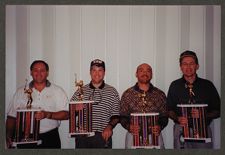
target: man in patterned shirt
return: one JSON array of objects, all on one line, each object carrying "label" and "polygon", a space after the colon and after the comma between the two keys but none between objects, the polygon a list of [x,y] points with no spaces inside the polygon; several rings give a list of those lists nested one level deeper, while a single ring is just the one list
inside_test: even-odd
[{"label": "man in patterned shirt", "polygon": [[[105,65],[104,61],[97,59],[96,59],[91,62],[90,68],[91,82],[82,88],[83,92],[83,99],[86,100],[92,100],[92,99],[96,102],[93,104],[92,115],[92,131],[95,132],[95,135],[90,137],[81,136],[77,136],[76,139],[76,148],[112,148],[112,139],[113,129],[117,124],[119,121],[119,95],[116,89],[113,87],[109,85],[104,82],[105,70]],[[78,98],[80,92],[76,91],[72,97],[71,100],[72,101],[80,100]]]},{"label": "man in patterned shirt", "polygon": [[130,123],[130,114],[133,113],[159,113],[159,126],[156,126],[155,129],[158,134],[160,134],[160,138],[159,142],[160,148],[164,148],[162,137],[160,133],[163,128],[167,125],[168,121],[166,105],[166,97],[164,92],[157,88],[153,86],[150,82],[152,78],[152,70],[151,66],[145,63],[143,63],[137,67],[136,74],[136,75],[138,82],[132,87],[126,90],[123,94],[121,100],[120,109],[121,121],[120,119],[121,124],[124,128],[128,130],[126,137],[125,147],[130,148],[133,144],[133,138],[132,134],[138,133],[137,128]]}]

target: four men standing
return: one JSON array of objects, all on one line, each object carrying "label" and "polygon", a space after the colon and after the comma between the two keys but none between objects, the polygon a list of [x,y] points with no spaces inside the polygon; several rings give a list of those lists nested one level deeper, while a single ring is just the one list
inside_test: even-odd
[{"label": "four men standing", "polygon": [[[138,66],[136,71],[137,83],[132,87],[126,90],[123,94],[120,101],[119,95],[116,89],[104,82],[105,70],[105,64],[103,60],[96,59],[91,62],[90,69],[91,82],[83,87],[83,98],[86,100],[94,99],[92,127],[95,135],[91,137],[81,136],[76,136],[76,148],[112,148],[112,140],[113,128],[120,122],[123,127],[128,130],[126,138],[126,148],[131,148],[133,141],[133,137],[138,131],[140,127],[131,124],[130,117],[130,113],[159,113],[158,125],[154,126],[152,131],[160,137],[159,142],[160,148],[164,148],[161,132],[168,122],[168,117],[175,121],[174,132],[174,148],[212,148],[212,143],[205,144],[193,143],[181,143],[180,137],[183,133],[182,125],[188,122],[187,118],[182,118],[176,105],[186,103],[190,100],[189,92],[192,91],[193,95],[191,99],[194,104],[207,104],[206,119],[208,135],[211,138],[211,132],[209,125],[212,120],[220,116],[220,98],[217,91],[212,82],[198,77],[196,73],[199,67],[198,59],[195,53],[191,51],[185,51],[180,56],[180,67],[184,77],[171,83],[168,93],[167,100],[164,92],[157,88],[150,82],[152,78],[152,70],[151,66],[145,63]],[[29,86],[32,91],[32,105],[43,108],[35,117],[41,121],[40,130],[42,143],[38,148],[61,148],[60,140],[58,132],[59,121],[68,119],[68,100],[64,91],[59,87],[51,83],[47,80],[49,69],[48,64],[41,60],[37,60],[32,63],[30,69],[33,79]],[[11,147],[16,121],[16,109],[27,102],[27,98],[22,88],[17,90],[10,107],[6,123],[6,136],[7,148]],[[76,91],[70,101],[76,101],[80,92]],[[194,116],[200,115],[196,109],[190,112]]]}]

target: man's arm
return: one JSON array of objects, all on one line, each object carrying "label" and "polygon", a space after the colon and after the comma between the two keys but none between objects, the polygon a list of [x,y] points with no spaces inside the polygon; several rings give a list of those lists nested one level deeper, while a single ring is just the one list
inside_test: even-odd
[{"label": "man's arm", "polygon": [[108,126],[111,126],[113,130],[113,128],[117,125],[118,122],[119,124],[120,118],[118,115],[114,115],[116,116],[112,116],[110,119],[110,120],[108,124]]},{"label": "man's arm", "polygon": [[162,131],[167,125],[168,123],[168,116],[165,114],[161,115],[159,117],[159,124],[161,128]]},{"label": "man's arm", "polygon": [[9,116],[7,116],[6,125],[6,140],[7,148],[10,148],[12,144],[12,140],[15,132],[16,122],[16,118]]},{"label": "man's arm", "polygon": [[111,117],[109,123],[108,124],[102,133],[103,138],[106,142],[108,139],[108,138],[112,136],[113,132],[112,132],[114,127],[116,126],[119,121],[119,116],[115,115]]},{"label": "man's arm", "polygon": [[176,113],[174,111],[170,110],[169,112],[168,110],[168,114],[169,118],[170,118],[176,123],[178,123],[178,117]]},{"label": "man's arm", "polygon": [[67,120],[69,117],[69,112],[67,111],[49,112],[51,111],[40,111],[42,112],[37,112],[36,116],[35,117],[40,120],[45,118],[49,119],[60,120]]},{"label": "man's arm", "polygon": [[130,129],[130,117],[128,116],[121,115],[120,118],[120,122],[123,127],[127,130],[129,131]]}]

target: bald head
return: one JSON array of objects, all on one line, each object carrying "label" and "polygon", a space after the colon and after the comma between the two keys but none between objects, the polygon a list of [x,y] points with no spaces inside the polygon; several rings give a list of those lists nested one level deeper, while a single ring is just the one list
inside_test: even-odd
[{"label": "bald head", "polygon": [[143,64],[140,64],[137,68],[136,72],[138,72],[139,69],[147,68],[151,70],[152,70],[151,66],[150,65],[146,63],[141,63]]}]

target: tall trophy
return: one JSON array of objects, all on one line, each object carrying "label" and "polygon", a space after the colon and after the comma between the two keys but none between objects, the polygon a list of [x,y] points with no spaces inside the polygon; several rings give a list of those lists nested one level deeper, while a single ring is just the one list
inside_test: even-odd
[{"label": "tall trophy", "polygon": [[141,148],[160,149],[159,142],[159,136],[154,130],[154,129],[158,124],[159,113],[131,113],[131,121],[132,125],[140,127],[139,128],[138,133],[134,135],[133,136],[133,144],[132,148]]},{"label": "tall trophy", "polygon": [[83,82],[82,80],[78,81],[75,77],[75,87],[77,87],[77,91],[76,89],[77,95],[77,100],[75,101],[71,101],[69,105],[69,133],[70,137],[75,137],[79,135],[90,136],[94,136],[95,134],[92,130],[92,106],[94,102],[93,100],[84,100],[83,86]]},{"label": "tall trophy", "polygon": [[156,131],[157,126],[159,126],[158,120],[159,118],[159,113],[152,112],[148,113],[144,112],[144,109],[147,104],[146,95],[145,91],[144,93],[138,95],[140,97],[142,102],[143,108],[141,113],[132,113],[130,114],[131,118],[131,124],[134,126],[138,126],[139,129],[137,134],[133,135],[133,144],[132,148],[136,149],[137,148],[143,148],[156,149],[160,149],[158,131]]},{"label": "tall trophy", "polygon": [[20,107],[15,111],[17,111],[16,120],[16,125],[15,138],[12,146],[14,147],[18,147],[20,145],[25,145],[30,144],[37,145],[41,144],[41,140],[39,140],[40,126],[40,120],[37,120],[35,117],[36,112],[41,111],[41,109],[39,108],[32,107],[32,100],[33,102],[32,95],[32,89],[28,88],[27,87],[27,79],[26,82],[24,89],[24,92],[27,96],[28,101],[25,107]]},{"label": "tall trophy", "polygon": [[192,141],[199,142],[207,143],[211,142],[211,138],[209,138],[207,133],[206,116],[206,109],[208,105],[206,104],[196,104],[194,98],[193,98],[195,95],[193,91],[192,90],[193,86],[194,85],[190,84],[185,86],[188,88],[189,88],[189,94],[190,98],[189,99],[188,104],[178,104],[177,106],[180,111],[182,117],[187,119],[187,123],[181,125],[183,129],[183,136],[181,137],[181,141],[184,142],[189,142],[187,141],[194,142]]}]

